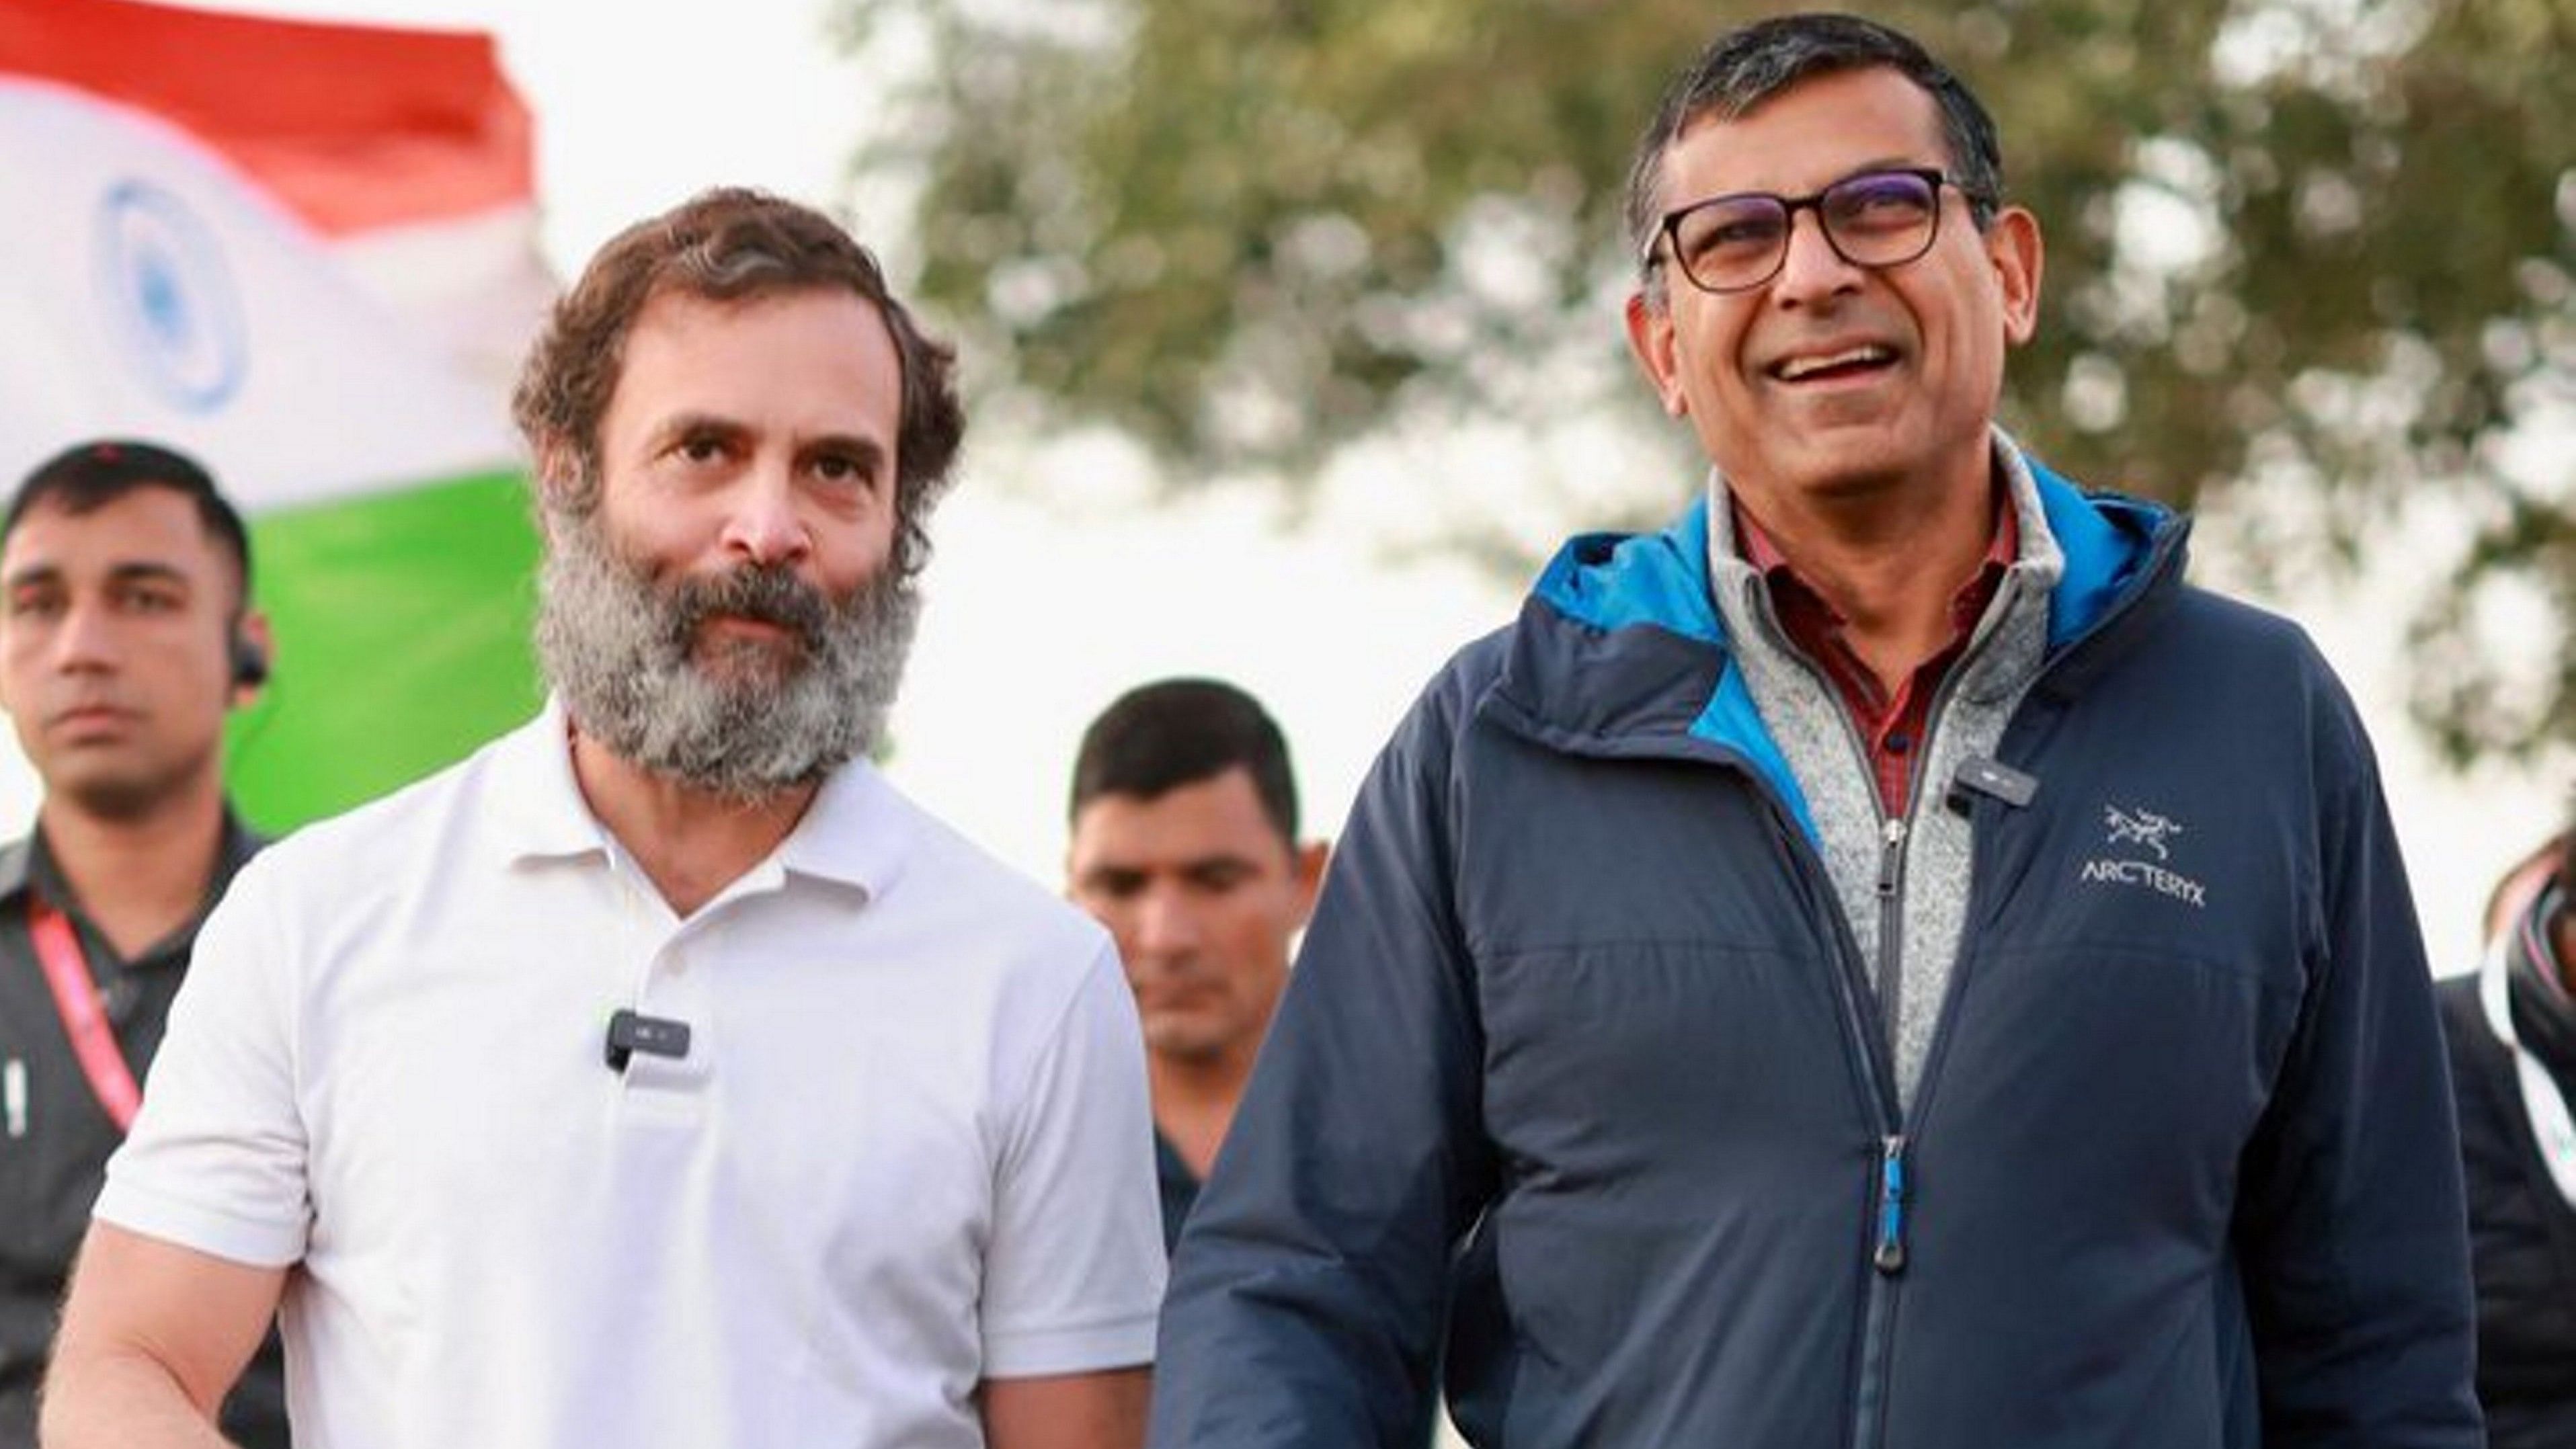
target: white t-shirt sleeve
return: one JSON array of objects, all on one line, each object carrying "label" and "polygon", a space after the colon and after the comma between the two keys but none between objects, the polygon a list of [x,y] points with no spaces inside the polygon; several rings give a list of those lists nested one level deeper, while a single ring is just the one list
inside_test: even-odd
[{"label": "white t-shirt sleeve", "polygon": [[303,1257],[310,1220],[306,1170],[307,1141],[296,1090],[294,937],[281,927],[273,859],[265,855],[246,866],[200,931],[164,1039],[148,1071],[143,1104],[128,1138],[110,1160],[94,1217],[122,1228],[247,1265],[282,1268]]},{"label": "white t-shirt sleeve", "polygon": [[1115,954],[1104,941],[1013,1102],[1000,1164],[981,1308],[985,1377],[1007,1378],[1112,1369],[1150,1363],[1165,1273],[1142,1038],[1131,992]]}]

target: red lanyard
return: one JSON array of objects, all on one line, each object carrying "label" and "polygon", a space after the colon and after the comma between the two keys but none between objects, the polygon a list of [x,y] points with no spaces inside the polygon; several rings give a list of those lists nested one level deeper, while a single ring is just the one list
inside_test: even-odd
[{"label": "red lanyard", "polygon": [[48,903],[30,892],[27,902],[28,931],[49,983],[63,1026],[92,1090],[120,1133],[128,1129],[139,1107],[142,1095],[112,1031],[72,922]]}]

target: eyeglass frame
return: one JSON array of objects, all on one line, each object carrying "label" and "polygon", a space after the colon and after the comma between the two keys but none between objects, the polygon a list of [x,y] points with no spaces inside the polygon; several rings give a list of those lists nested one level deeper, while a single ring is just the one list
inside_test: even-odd
[{"label": "eyeglass frame", "polygon": [[[1885,166],[1855,172],[1811,193],[1796,198],[1763,191],[1730,192],[1703,198],[1664,213],[1640,257],[1641,268],[1651,276],[1655,268],[1669,261],[1696,290],[1712,295],[1736,295],[1768,284],[1784,270],[1794,236],[1797,213],[1812,210],[1818,218],[1818,231],[1834,255],[1846,264],[1874,272],[1907,265],[1927,255],[1940,237],[1940,192],[1943,186],[1955,191],[1971,206],[1971,222],[1983,231],[1998,199],[1969,187],[1936,166]],[[1931,186],[1934,202],[1922,248],[1904,257],[1875,263],[1856,260],[1845,252],[1826,219],[1821,203],[1829,194],[1866,178],[1908,175]],[[1677,227],[1681,218],[1721,203],[1763,200],[1780,205],[1785,220],[1777,253],[1769,269],[1756,279],[1726,287],[1714,287],[1702,282],[1679,257]]]}]

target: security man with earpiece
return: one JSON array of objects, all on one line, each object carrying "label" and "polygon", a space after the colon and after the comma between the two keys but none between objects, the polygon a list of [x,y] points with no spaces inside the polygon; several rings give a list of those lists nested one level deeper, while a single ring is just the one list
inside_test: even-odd
[{"label": "security man with earpiece", "polygon": [[[27,1449],[36,1442],[36,1398],[64,1284],[109,1156],[122,1138],[203,917],[259,843],[230,810],[221,784],[224,714],[253,698],[269,677],[268,622],[250,606],[250,559],[244,524],[200,464],[146,442],[100,441],[69,448],[28,475],[0,518],[0,700],[45,791],[31,835],[0,849],[0,1449]],[[282,1382],[273,1335],[227,1405],[223,1428],[246,1449],[287,1444]]]}]

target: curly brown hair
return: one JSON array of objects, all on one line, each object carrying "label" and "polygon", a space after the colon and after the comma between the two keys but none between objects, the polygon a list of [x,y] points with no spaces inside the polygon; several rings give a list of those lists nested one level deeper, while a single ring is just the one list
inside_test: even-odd
[{"label": "curly brown hair", "polygon": [[877,259],[839,224],[811,208],[750,188],[715,188],[625,229],[599,250],[574,286],[558,300],[527,358],[512,397],[513,418],[548,475],[538,480],[543,506],[579,517],[596,507],[600,480],[599,427],[622,369],[624,341],[647,302],[668,289],[727,303],[803,290],[845,288],[875,306],[887,323],[901,366],[894,565],[901,577],[916,574],[928,559],[927,514],[947,486],[965,425],[954,386],[954,347],[925,334],[889,288]]}]

